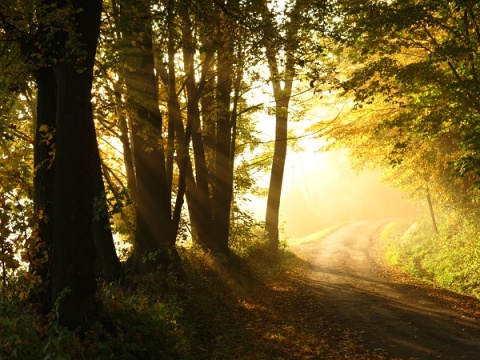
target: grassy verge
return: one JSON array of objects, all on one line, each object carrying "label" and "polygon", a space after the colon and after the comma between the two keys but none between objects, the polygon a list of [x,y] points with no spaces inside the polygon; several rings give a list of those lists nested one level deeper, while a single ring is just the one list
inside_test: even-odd
[{"label": "grassy verge", "polygon": [[469,223],[464,219],[456,219],[448,218],[440,218],[439,234],[434,233],[431,223],[426,219],[420,220],[409,226],[393,223],[386,226],[381,235],[383,249],[385,257],[388,262],[415,277],[446,289],[480,298],[480,253],[479,230],[477,225]]},{"label": "grassy verge", "polygon": [[346,225],[348,223],[342,223],[334,226],[329,227],[303,237],[294,238],[286,240],[286,242],[287,246],[291,246],[291,247],[303,244],[309,242],[318,240],[324,238],[334,232],[341,227]]}]

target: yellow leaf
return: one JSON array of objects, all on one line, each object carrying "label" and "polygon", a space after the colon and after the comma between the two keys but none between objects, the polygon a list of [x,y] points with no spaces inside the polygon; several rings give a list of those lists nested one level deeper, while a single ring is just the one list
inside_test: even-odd
[{"label": "yellow leaf", "polygon": [[41,126],[40,124],[39,131],[42,132],[46,132],[44,133],[48,132],[49,129],[48,126],[49,125],[43,124]]}]

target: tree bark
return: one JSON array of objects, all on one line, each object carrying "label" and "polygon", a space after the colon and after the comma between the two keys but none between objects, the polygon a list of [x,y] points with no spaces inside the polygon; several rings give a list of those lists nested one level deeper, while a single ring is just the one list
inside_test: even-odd
[{"label": "tree bark", "polygon": [[[200,242],[198,234],[197,217],[200,210],[193,211],[192,209],[200,209],[198,201],[197,191],[189,149],[192,136],[193,119],[192,116],[188,116],[185,128],[183,123],[180,104],[176,90],[176,75],[174,63],[174,59],[175,53],[168,51],[168,70],[162,63],[158,67],[158,72],[164,84],[168,90],[168,122],[174,124],[174,132],[177,145],[177,155],[176,157],[178,169],[178,187],[173,216],[173,229],[174,233],[178,233],[184,199],[184,195],[187,199],[188,207],[190,211],[190,225],[193,241],[198,243]],[[174,38],[167,40],[173,43]],[[170,38],[173,35],[169,34]]]},{"label": "tree bark", "polygon": [[431,198],[430,190],[429,190],[427,186],[427,200],[431,217],[432,221],[432,223],[435,233],[438,234],[439,232],[436,220],[433,206]]},{"label": "tree bark", "polygon": [[[213,227],[213,208],[210,195],[209,184],[209,172],[203,132],[200,120],[200,115],[199,102],[201,98],[201,92],[195,81],[195,73],[194,50],[196,45],[192,34],[193,26],[186,7],[182,6],[180,9],[180,15],[184,23],[182,27],[183,54],[184,62],[184,69],[186,76],[187,108],[187,123],[191,128],[191,132],[193,152],[194,172],[187,171],[187,196],[190,213],[192,218],[192,222],[196,227],[196,232],[200,244],[206,248],[213,249],[214,245],[211,234]],[[203,63],[203,69],[209,66],[211,62],[207,61]]]},{"label": "tree bark", "polygon": [[123,105],[120,92],[117,88],[115,91],[116,105],[117,109],[119,109],[120,116],[119,117],[120,139],[122,144],[123,154],[123,158],[125,166],[126,171],[127,183],[127,187],[129,190],[129,195],[130,199],[133,203],[137,203],[137,187],[136,183],[135,170],[131,138],[131,134],[129,128],[128,123],[123,110]]},{"label": "tree bark", "polygon": [[[53,254],[52,258],[52,297],[57,309],[58,320],[60,324],[72,329],[87,324],[95,319],[97,312],[95,296],[96,290],[95,261],[96,255],[93,226],[94,221],[95,177],[99,170],[93,168],[96,163],[95,144],[91,135],[95,133],[91,100],[94,61],[99,31],[102,0],[80,0],[75,3],[75,24],[79,45],[85,54],[83,59],[66,59],[55,66],[57,92],[55,174]],[[68,5],[65,0],[60,6]]]},{"label": "tree bark", "polygon": [[106,201],[106,193],[105,186],[102,175],[101,162],[95,129],[90,127],[88,135],[90,138],[88,142],[91,146],[92,160],[92,172],[94,208],[93,232],[96,251],[96,256],[95,269],[97,277],[109,280],[115,279],[122,274],[122,270],[120,262],[116,252],[114,243]]},{"label": "tree bark", "polygon": [[278,249],[279,243],[279,215],[281,195],[282,190],[285,164],[287,152],[288,116],[284,115],[287,107],[281,105],[281,102],[276,100],[276,121],[275,140],[273,160],[272,164],[267,202],[266,216],[265,221],[265,231],[270,247],[274,250]]},{"label": "tree bark", "polygon": [[34,72],[37,85],[37,97],[34,151],[34,210],[38,223],[38,232],[35,242],[29,250],[30,256],[30,265],[32,273],[39,276],[42,281],[31,300],[40,305],[40,311],[44,314],[50,312],[52,307],[51,298],[51,284],[49,270],[49,265],[53,240],[54,172],[55,167],[54,163],[56,103],[56,92],[55,73],[51,67],[43,67]]},{"label": "tree bark", "polygon": [[141,0],[137,1],[123,1],[121,11],[121,20],[125,45],[129,47],[124,53],[123,59],[126,63],[125,80],[127,88],[127,101],[130,108],[132,132],[133,153],[136,173],[137,196],[136,211],[136,226],[135,243],[132,259],[132,266],[139,271],[146,271],[157,265],[168,267],[172,265],[179,266],[180,260],[174,244],[176,235],[173,231],[171,215],[171,193],[166,167],[166,161],[162,135],[162,118],[158,105],[158,88],[155,73],[151,23],[149,1]]},{"label": "tree bark", "polygon": [[[292,26],[293,19],[291,18],[287,27],[287,32],[285,42],[285,68],[282,73],[279,68],[278,61],[279,52],[274,42],[268,40],[265,42],[267,58],[275,103],[275,114],[276,120],[274,152],[267,203],[265,223],[265,231],[266,237],[272,250],[277,251],[279,244],[279,215],[285,163],[287,154],[288,120],[289,104],[291,97],[293,81],[295,61],[294,50],[294,35],[297,27]],[[265,20],[265,35],[268,37],[275,36],[276,30],[265,2],[262,9]]]},{"label": "tree bark", "polygon": [[[232,87],[233,65],[233,47],[231,35],[223,33],[221,44],[217,53],[217,89],[216,100],[217,106],[216,117],[215,152],[213,199],[213,208],[215,236],[214,239],[216,249],[222,253],[228,253],[228,246],[230,223],[231,204],[233,193],[233,164],[231,152],[232,146],[232,131],[230,106]],[[222,30],[220,25],[219,27],[219,32]],[[222,21],[218,23],[221,25]]]},{"label": "tree bark", "polygon": [[285,79],[283,90],[278,77],[278,67],[275,55],[269,54],[269,59],[270,73],[272,77],[272,85],[275,101],[275,112],[276,122],[274,151],[267,203],[265,223],[265,231],[270,247],[274,250],[278,249],[279,243],[279,214],[282,188],[283,184],[284,170],[287,153],[288,131],[288,111],[292,88],[293,78],[293,59],[287,60],[287,74]]}]

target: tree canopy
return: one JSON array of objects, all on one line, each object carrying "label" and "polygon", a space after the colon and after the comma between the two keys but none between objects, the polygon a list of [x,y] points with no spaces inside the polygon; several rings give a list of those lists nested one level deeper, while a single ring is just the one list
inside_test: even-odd
[{"label": "tree canopy", "polygon": [[412,194],[422,196],[428,188],[439,201],[457,206],[475,203],[478,196],[477,136],[478,106],[478,54],[479,46],[478,5],[474,2],[447,2],[437,1],[347,2],[339,2],[340,6],[332,19],[332,36],[336,44],[336,60],[343,62],[346,72],[329,83],[349,99],[348,107],[353,110],[344,117],[344,126],[335,126],[329,133],[331,138],[351,148],[354,157],[390,168],[389,175],[392,181]]}]

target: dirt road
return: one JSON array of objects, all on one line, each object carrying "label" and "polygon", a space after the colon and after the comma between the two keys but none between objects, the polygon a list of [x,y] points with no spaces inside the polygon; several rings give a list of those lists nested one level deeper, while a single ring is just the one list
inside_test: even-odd
[{"label": "dirt road", "polygon": [[353,222],[321,240],[308,242],[294,247],[291,249],[310,263],[311,271],[306,281],[317,291],[323,302],[331,311],[337,322],[361,333],[361,337],[368,345],[384,349],[393,356],[405,359],[480,359],[480,320],[472,309],[480,310],[480,302],[463,296],[421,285],[398,280],[379,271],[373,257],[372,245],[386,221],[370,222]]}]

